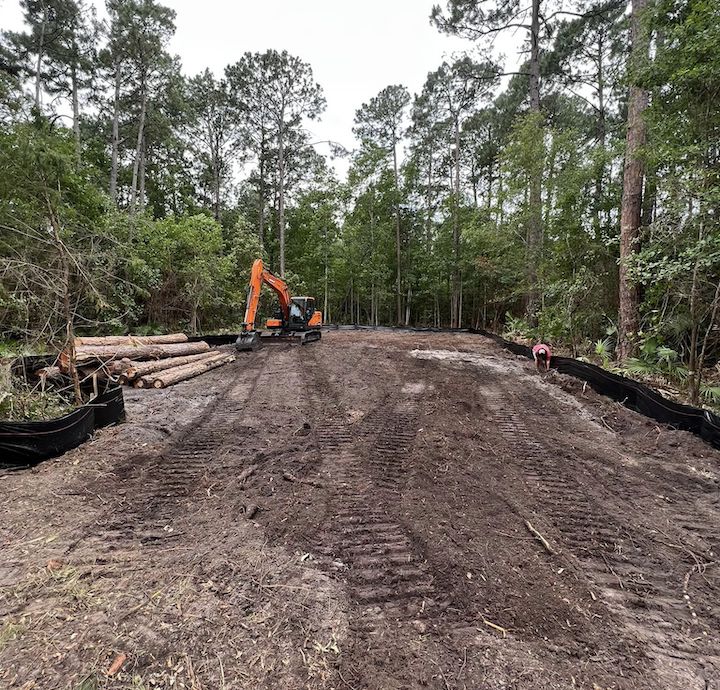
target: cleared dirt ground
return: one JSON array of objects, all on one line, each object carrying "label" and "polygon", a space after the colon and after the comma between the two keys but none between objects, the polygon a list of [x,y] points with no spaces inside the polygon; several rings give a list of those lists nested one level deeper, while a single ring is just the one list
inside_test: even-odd
[{"label": "cleared dirt ground", "polygon": [[0,689],[104,688],[273,689],[547,688],[720,690],[720,568],[720,454],[691,435],[666,429],[555,373],[537,376],[529,362],[513,357],[482,337],[467,335],[337,332],[310,346],[269,346],[221,369],[164,391],[127,391],[128,424],[101,432],[90,444],[33,471],[0,472]]}]

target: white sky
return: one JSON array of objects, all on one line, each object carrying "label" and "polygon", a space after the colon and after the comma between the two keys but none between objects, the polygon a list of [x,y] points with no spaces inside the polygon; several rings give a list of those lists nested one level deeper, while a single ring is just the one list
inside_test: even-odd
[{"label": "white sky", "polygon": [[[193,75],[208,67],[217,75],[221,75],[225,66],[238,60],[245,51],[263,51],[269,48],[284,49],[310,63],[316,79],[326,92],[327,108],[320,122],[311,123],[309,129],[314,140],[335,140],[351,150],[355,145],[351,129],[356,109],[388,84],[402,83],[414,93],[420,90],[428,72],[435,69],[445,57],[472,46],[469,42],[440,33],[428,22],[433,0],[272,0],[164,0],[163,4],[175,8],[177,31],[169,49],[181,57],[185,74]],[[16,30],[23,26],[18,0],[0,0],[0,24],[2,28]],[[341,162],[335,165],[341,175],[345,172],[346,165]],[[104,3],[92,0],[103,16]]]}]

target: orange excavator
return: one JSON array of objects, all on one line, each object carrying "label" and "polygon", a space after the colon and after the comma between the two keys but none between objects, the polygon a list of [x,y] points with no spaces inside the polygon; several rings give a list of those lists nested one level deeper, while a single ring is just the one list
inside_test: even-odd
[{"label": "orange excavator", "polygon": [[[315,299],[311,297],[291,297],[287,283],[264,268],[262,259],[257,259],[253,264],[250,279],[245,316],[241,328],[241,332],[236,341],[236,348],[240,351],[254,350],[264,341],[296,341],[304,344],[321,339],[322,313],[315,309]],[[267,319],[265,332],[255,330],[255,323],[262,285],[268,285],[278,295],[279,307],[274,318]]]}]

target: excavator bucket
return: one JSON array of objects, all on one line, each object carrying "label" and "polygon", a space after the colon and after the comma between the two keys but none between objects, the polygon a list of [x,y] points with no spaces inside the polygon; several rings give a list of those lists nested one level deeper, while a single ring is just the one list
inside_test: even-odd
[{"label": "excavator bucket", "polygon": [[240,333],[236,341],[235,346],[237,350],[242,352],[247,351],[253,351],[260,347],[261,342],[260,333],[256,331],[251,331],[249,332],[244,332]]}]

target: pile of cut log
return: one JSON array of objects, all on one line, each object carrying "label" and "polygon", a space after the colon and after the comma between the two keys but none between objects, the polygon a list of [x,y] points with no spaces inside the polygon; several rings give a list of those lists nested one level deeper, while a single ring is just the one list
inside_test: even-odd
[{"label": "pile of cut log", "polygon": [[[204,373],[234,360],[235,354],[213,350],[205,341],[189,342],[186,334],[170,334],[158,336],[127,336],[81,337],[75,338],[74,364],[84,376],[95,376],[115,380],[122,384],[132,385],[139,388],[163,388]],[[60,369],[68,372],[71,362],[71,353],[65,350],[60,357]]]}]

